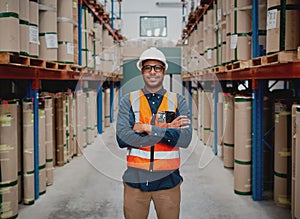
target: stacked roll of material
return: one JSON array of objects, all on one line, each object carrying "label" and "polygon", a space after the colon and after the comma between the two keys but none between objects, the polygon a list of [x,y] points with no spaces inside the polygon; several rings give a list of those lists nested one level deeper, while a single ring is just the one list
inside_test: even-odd
[{"label": "stacked roll of material", "polygon": [[73,13],[72,11],[73,16],[73,20],[75,23],[75,25],[73,27],[73,33],[74,33],[73,35],[74,39],[73,37],[74,54],[74,64],[78,64],[78,15],[77,0],[72,0],[72,7]]},{"label": "stacked roll of material", "polygon": [[83,136],[82,140],[83,138],[82,144],[83,142],[83,148],[86,148],[87,146],[87,129],[88,131],[87,126],[88,128],[87,121],[87,116],[88,106],[86,104],[87,95],[85,91],[83,93],[83,100],[82,105],[83,103],[82,111],[83,119],[82,128]]},{"label": "stacked roll of material", "polygon": [[86,92],[86,107],[87,105],[86,111],[86,115],[87,133],[86,131],[87,137],[87,144],[90,145],[94,142],[94,129],[95,113],[96,107],[94,99],[95,99],[94,91],[93,90],[89,90],[87,91]]},{"label": "stacked roll of material", "polygon": [[223,65],[225,64],[226,56],[226,14],[226,2],[224,1],[220,1],[215,4],[217,4],[216,17],[216,24],[217,28],[216,32],[217,40],[217,51],[216,64],[219,65]]},{"label": "stacked roll of material", "polygon": [[46,192],[46,147],[45,142],[46,138],[46,132],[45,113],[45,103],[43,99],[41,99],[39,103],[39,144],[38,148],[39,168],[39,195],[45,194]]},{"label": "stacked roll of material", "polygon": [[73,42],[74,38],[74,25],[75,21],[73,21],[73,9],[72,4],[73,6],[72,0],[65,0],[63,1],[58,1],[58,16],[57,20],[58,24],[58,61],[64,63],[73,64],[74,62],[74,46]]},{"label": "stacked roll of material", "polygon": [[92,33],[93,27],[93,17],[90,11],[85,7],[83,7],[82,12],[82,66],[91,68],[95,69],[94,63],[93,50],[93,41],[94,39],[91,33]]},{"label": "stacked roll of material", "polygon": [[58,42],[57,37],[57,0],[40,0],[40,4],[39,9],[40,7],[39,18],[39,34],[40,48],[39,46],[40,52],[39,57],[46,60],[53,61],[57,61]]},{"label": "stacked roll of material", "polygon": [[33,103],[32,99],[28,98],[29,99],[23,99],[22,105],[23,129],[23,203],[29,205],[34,204],[35,199],[34,170],[34,122],[33,107]]},{"label": "stacked roll of material", "polygon": [[291,186],[290,179],[291,175],[290,173],[291,167],[290,169],[291,164],[290,160],[291,156],[290,134],[291,128],[290,122],[291,118],[291,113],[288,104],[283,103],[280,101],[275,103],[275,134],[274,145],[274,201],[276,205],[283,207],[290,207],[291,193],[290,195]]},{"label": "stacked roll of material", "polygon": [[224,99],[224,93],[220,92],[218,94],[217,112],[217,137],[218,155],[219,157],[223,157],[223,149],[222,145],[223,137],[223,106],[224,102],[223,97]]},{"label": "stacked roll of material", "polygon": [[223,115],[224,113],[223,122],[224,131],[223,146],[223,157],[224,167],[229,168],[233,168],[234,166],[234,98],[231,94],[227,93],[224,93],[224,102]]},{"label": "stacked roll of material", "polygon": [[203,128],[202,126],[203,132],[203,143],[204,145],[208,145],[209,143],[210,134],[211,130],[211,107],[209,99],[210,99],[210,94],[212,94],[208,91],[204,91],[203,96]]},{"label": "stacked roll of material", "polygon": [[203,19],[204,23],[204,27],[203,25],[204,31],[204,50],[205,48],[204,54],[205,60],[208,62],[209,66],[215,66],[216,64],[217,49],[216,44],[217,46],[216,38],[215,27],[216,21],[215,17],[216,11],[217,10],[212,7],[210,7],[205,14]]},{"label": "stacked roll of material", "polygon": [[296,205],[295,207],[295,202],[296,196],[295,198],[296,192],[295,194],[296,186],[296,152],[297,150],[296,145],[297,141],[296,139],[297,135],[296,133],[297,129],[296,120],[296,113],[297,107],[299,107],[300,105],[296,104],[293,104],[291,110],[291,150],[292,162],[291,160],[292,165],[291,177],[291,218],[295,218],[295,211]]},{"label": "stacked roll of material", "polygon": [[197,125],[198,129],[197,134],[200,141],[202,141],[202,116],[203,108],[202,103],[203,93],[201,89],[199,89],[197,90],[198,96],[198,123]]},{"label": "stacked roll of material", "polygon": [[63,115],[65,123],[64,125],[63,132],[65,140],[64,143],[64,151],[63,155],[64,163],[65,164],[71,159],[70,150],[70,119],[69,114],[70,116],[70,110],[69,106],[70,102],[70,94],[68,93],[63,93],[64,99],[64,105],[65,105],[64,109],[64,113]]},{"label": "stacked roll of material", "polygon": [[83,114],[84,112],[83,108],[85,107],[84,102],[84,98],[82,90],[78,90],[75,95],[76,95],[76,140],[77,144],[76,153],[77,156],[81,156],[82,155],[82,151],[84,144],[83,138],[84,138],[83,126],[84,126]]},{"label": "stacked roll of material", "polygon": [[67,92],[66,95],[67,100],[66,105],[67,112],[66,113],[66,119],[67,125],[66,123],[67,130],[66,128],[67,147],[67,160],[68,162],[72,160],[74,156],[75,152],[74,136],[74,127],[75,123],[74,116],[74,109],[73,104],[74,106],[74,100],[72,92]]},{"label": "stacked roll of material", "polygon": [[102,71],[101,66],[101,56],[103,51],[102,44],[102,37],[103,25],[98,22],[95,22],[94,25],[95,35],[94,44],[95,52],[94,57],[95,55],[95,61],[96,69],[100,71]]},{"label": "stacked roll of material", "polygon": [[292,50],[297,51],[298,46],[300,45],[300,28],[298,22],[300,19],[300,0],[267,0],[267,40],[266,51],[268,55],[275,52],[284,51],[290,51]]},{"label": "stacked roll of material", "polygon": [[213,125],[215,125],[214,122],[215,115],[214,114],[214,93],[212,90],[209,94],[208,98],[209,98],[210,113],[211,117],[210,133],[209,135],[208,146],[209,146],[213,147],[214,145],[214,136],[215,128],[218,128]]},{"label": "stacked roll of material", "polygon": [[22,124],[21,110],[21,106],[17,107],[17,118],[18,122],[17,129],[18,143],[18,147],[17,151],[18,155],[17,154],[18,158],[18,202],[21,203],[22,201],[23,196],[22,189],[22,141],[21,135],[22,137],[22,127],[21,122]]},{"label": "stacked roll of material", "polygon": [[30,27],[29,22],[29,13],[30,9],[29,5],[29,0],[23,0],[19,1],[19,6],[20,12],[19,16],[20,32],[20,54],[23,55],[29,56],[29,31]]},{"label": "stacked roll of material", "polygon": [[39,5],[38,0],[29,0],[29,55],[32,57],[36,57],[36,59],[39,55]]},{"label": "stacked roll of material", "polygon": [[19,0],[11,0],[9,1],[0,1],[0,29],[6,31],[1,31],[0,34],[0,52],[10,52],[19,53],[20,51],[20,37],[19,16]]},{"label": "stacked roll of material", "polygon": [[251,97],[241,96],[236,96],[234,106],[234,193],[242,195],[251,195],[251,182],[252,176],[251,178],[252,146],[252,125],[251,121],[252,109],[251,103],[252,99]]},{"label": "stacked roll of material", "polygon": [[18,123],[18,109],[19,105],[18,101],[2,101],[0,104],[0,171],[0,188],[1,200],[0,198],[1,209],[0,218],[16,218],[18,214],[18,154]]},{"label": "stacked roll of material", "polygon": [[194,130],[196,130],[199,128],[197,127],[198,121],[198,103],[197,90],[193,90],[192,93],[192,126]]},{"label": "stacked roll of material", "polygon": [[54,136],[53,127],[54,126],[53,121],[53,101],[51,96],[46,96],[44,97],[45,105],[45,126],[46,130],[45,134],[45,138],[46,158],[46,184],[47,186],[52,185],[54,180],[53,173],[53,168],[54,170],[53,163],[53,150],[54,144],[53,140]]},{"label": "stacked roll of material", "polygon": [[65,132],[66,128],[66,122],[65,113],[66,105],[65,96],[61,93],[57,93],[55,97],[56,118],[56,164],[59,166],[63,166],[65,162],[64,157],[65,154],[66,138]]},{"label": "stacked roll of material", "polygon": [[231,62],[242,60],[249,60],[251,57],[251,47],[252,21],[251,23],[252,15],[252,0],[246,0],[242,1],[232,0],[230,11],[230,15],[229,22],[231,22],[230,27],[230,46]]},{"label": "stacked roll of material", "polygon": [[294,207],[295,205],[294,212],[294,218],[300,218],[300,177],[300,107],[298,106],[296,110],[296,141],[295,160],[295,195]]}]

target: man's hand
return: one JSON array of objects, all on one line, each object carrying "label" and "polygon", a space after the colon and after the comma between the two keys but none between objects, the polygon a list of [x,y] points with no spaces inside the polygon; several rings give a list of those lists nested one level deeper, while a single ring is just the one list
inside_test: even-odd
[{"label": "man's hand", "polygon": [[190,119],[186,116],[183,115],[179,116],[172,121],[172,122],[168,124],[168,128],[183,129],[188,128],[190,123],[191,123]]},{"label": "man's hand", "polygon": [[136,123],[133,128],[134,131],[138,133],[148,133],[146,134],[150,135],[152,130],[152,126],[149,124],[144,124]]}]

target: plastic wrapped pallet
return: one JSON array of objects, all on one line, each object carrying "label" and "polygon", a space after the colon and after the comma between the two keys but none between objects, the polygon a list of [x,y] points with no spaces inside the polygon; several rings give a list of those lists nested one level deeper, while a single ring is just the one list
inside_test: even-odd
[{"label": "plastic wrapped pallet", "polygon": [[18,123],[17,118],[19,105],[18,101],[2,101],[0,105],[0,170],[1,170],[0,174],[1,178],[0,182],[1,188],[0,187],[1,198],[0,202],[1,206],[1,211],[0,218],[13,218],[17,217],[18,213],[18,158],[17,160],[18,152],[17,153],[18,145]]},{"label": "plastic wrapped pallet", "polygon": [[[251,102],[252,98],[244,96],[236,96],[234,106],[234,193],[241,195],[250,195],[252,190],[251,191],[252,178],[251,174],[252,150],[252,132],[251,127],[252,129],[251,119],[252,111]],[[239,124],[243,124],[242,126]]]},{"label": "plastic wrapped pallet", "polygon": [[19,16],[19,0],[11,0],[9,1],[0,1],[0,29],[6,31],[1,31],[0,34],[0,52],[12,52],[19,53],[20,51],[20,37]]}]

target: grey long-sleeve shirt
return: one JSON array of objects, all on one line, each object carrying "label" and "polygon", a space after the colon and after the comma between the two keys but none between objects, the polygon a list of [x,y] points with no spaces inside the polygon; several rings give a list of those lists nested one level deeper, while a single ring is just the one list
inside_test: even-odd
[{"label": "grey long-sleeve shirt", "polygon": [[[133,147],[140,148],[138,147],[149,146],[161,142],[170,146],[176,146],[184,148],[188,147],[192,136],[192,129],[191,125],[185,129],[164,128],[156,126],[152,126],[152,131],[151,135],[136,133],[133,129],[135,122],[134,114],[131,107],[129,93],[121,99],[117,122],[116,131],[117,135],[116,137],[120,148]],[[178,170],[174,171],[167,171],[153,172],[132,168],[128,168],[123,175],[123,180],[132,187],[139,188],[143,191],[153,191],[171,188],[177,185],[182,179]],[[155,93],[151,93],[145,89],[142,89],[149,103],[152,113],[155,115],[161,103],[164,93],[167,91],[164,88]],[[187,115],[190,119],[190,112],[186,102],[183,96],[179,94],[177,94],[178,107],[177,108],[176,117],[180,115]]]}]

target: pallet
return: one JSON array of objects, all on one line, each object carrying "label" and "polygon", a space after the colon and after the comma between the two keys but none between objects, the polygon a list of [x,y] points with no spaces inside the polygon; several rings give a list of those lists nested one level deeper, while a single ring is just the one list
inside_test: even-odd
[{"label": "pallet", "polygon": [[212,73],[218,74],[219,73],[224,73],[226,69],[225,66],[217,66],[212,68]]},{"label": "pallet", "polygon": [[281,52],[280,52],[273,54],[255,58],[254,57],[251,61],[251,66],[253,67],[257,67],[271,65],[282,63],[286,63],[291,62],[300,61],[297,57],[297,52],[291,51],[283,51]]},{"label": "pallet", "polygon": [[54,70],[58,70],[75,71],[82,71],[83,68],[79,66],[73,67],[76,65],[65,64],[52,61],[47,61],[42,59],[30,57],[28,56],[19,55],[11,53],[4,52],[0,52],[0,64],[6,64],[15,65],[26,66],[42,68]]},{"label": "pallet", "polygon": [[250,60],[239,60],[241,61],[237,61],[227,65],[225,67],[227,71],[235,71],[244,69],[249,68],[251,67],[251,63]]}]

